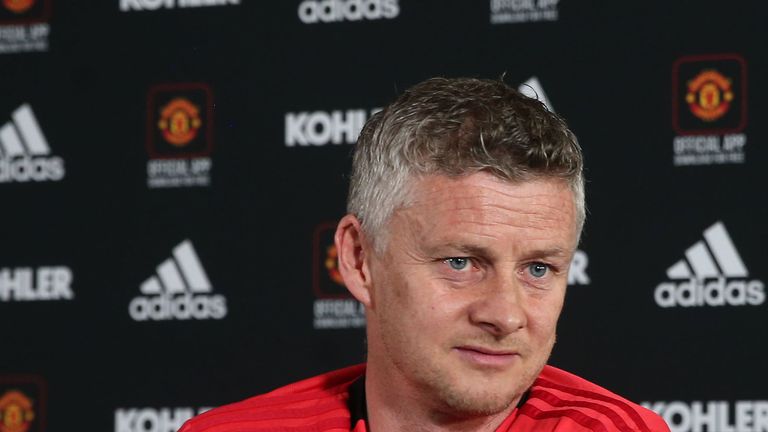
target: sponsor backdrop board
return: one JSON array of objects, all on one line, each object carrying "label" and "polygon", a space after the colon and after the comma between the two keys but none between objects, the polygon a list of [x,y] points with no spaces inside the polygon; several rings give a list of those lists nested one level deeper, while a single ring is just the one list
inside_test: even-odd
[{"label": "sponsor backdrop board", "polygon": [[331,369],[363,361],[364,309],[346,294],[335,266],[332,229],[344,212],[350,154],[364,120],[407,87],[432,75],[498,77],[543,101],[568,120],[585,150],[589,214],[582,242],[572,264],[568,297],[552,362],[661,412],[675,431],[768,432],[766,261],[768,133],[761,119],[768,116],[766,5],[759,1],[605,3],[549,0],[460,2],[387,0],[315,0],[268,2],[236,0],[111,0],[107,1],[4,0],[0,4],[0,219],[4,228],[0,250],[0,322],[3,352],[0,362],[0,431],[172,431],[194,413]]}]

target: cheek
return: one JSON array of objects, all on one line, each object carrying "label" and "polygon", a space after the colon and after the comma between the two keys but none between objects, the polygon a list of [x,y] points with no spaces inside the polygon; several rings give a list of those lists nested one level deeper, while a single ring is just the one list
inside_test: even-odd
[{"label": "cheek", "polygon": [[387,292],[383,293],[380,305],[390,324],[402,331],[407,333],[406,338],[425,341],[436,338],[446,330],[455,317],[460,316],[463,309],[463,303],[450,289],[445,287],[438,281],[412,274],[403,274],[390,278],[390,283],[386,288]]},{"label": "cheek", "polygon": [[377,263],[372,278],[375,282],[373,291],[374,311],[391,325],[412,334],[406,337],[416,338],[441,332],[451,320],[461,315],[462,311],[471,300],[469,296],[470,290],[458,290],[447,285],[446,281],[431,273],[430,265],[398,262],[389,257]]},{"label": "cheek", "polygon": [[557,323],[563,304],[563,295],[558,295],[550,298],[542,299],[535,301],[529,305],[528,311],[529,323],[529,327],[533,333],[542,338],[548,338],[554,336],[556,329]]},{"label": "cheek", "polygon": [[376,280],[374,312],[382,322],[383,331],[399,333],[398,338],[410,338],[422,323],[418,320],[423,314],[413,281],[409,281],[409,276],[398,271],[394,271],[380,276]]},{"label": "cheek", "polygon": [[377,291],[377,295],[381,300],[381,302],[390,305],[396,305],[404,311],[417,308],[422,307],[425,302],[425,297],[429,295],[430,291],[429,286],[429,281],[420,267],[416,265],[410,265],[394,262],[389,267],[390,271],[375,273],[373,280],[376,281]]}]

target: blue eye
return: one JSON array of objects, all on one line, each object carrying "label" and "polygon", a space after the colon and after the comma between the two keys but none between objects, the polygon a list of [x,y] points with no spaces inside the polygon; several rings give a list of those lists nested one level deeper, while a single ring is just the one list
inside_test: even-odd
[{"label": "blue eye", "polygon": [[453,270],[462,270],[466,269],[469,263],[469,259],[461,257],[453,257],[445,260]]},{"label": "blue eye", "polygon": [[531,275],[537,278],[541,278],[545,276],[548,270],[548,266],[542,263],[533,263],[528,266],[528,270]]}]

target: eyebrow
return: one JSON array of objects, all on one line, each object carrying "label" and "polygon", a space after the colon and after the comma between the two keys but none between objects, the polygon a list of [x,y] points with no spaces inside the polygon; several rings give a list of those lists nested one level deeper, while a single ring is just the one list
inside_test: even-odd
[{"label": "eyebrow", "polygon": [[[489,249],[485,247],[476,245],[460,243],[449,243],[442,246],[442,248],[451,248],[471,256],[486,257],[493,257],[495,254]],[[528,252],[523,255],[523,260],[548,257],[557,258],[567,258],[571,253],[560,247],[551,247],[553,248],[536,249]]]},{"label": "eyebrow", "polygon": [[553,247],[555,248],[543,249],[537,249],[529,252],[524,255],[525,259],[532,259],[545,257],[562,258],[567,258],[571,253],[566,250],[559,247]]},{"label": "eyebrow", "polygon": [[491,256],[492,254],[491,250],[485,247],[481,246],[474,245],[462,243],[447,243],[449,244],[444,244],[432,249],[455,249],[459,251],[468,255],[477,256],[485,256],[483,257]]}]

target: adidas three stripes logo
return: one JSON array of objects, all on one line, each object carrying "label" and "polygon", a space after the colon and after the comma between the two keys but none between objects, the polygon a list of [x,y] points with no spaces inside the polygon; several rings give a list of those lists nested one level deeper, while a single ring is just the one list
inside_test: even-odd
[{"label": "adidas three stripes logo", "polygon": [[697,242],[685,251],[685,260],[680,260],[667,270],[667,275],[670,279],[709,278],[721,276],[732,277],[748,277],[748,272],[742,260],[722,222],[718,222],[704,231],[704,240]]},{"label": "adidas three stripes logo", "polygon": [[173,257],[162,262],[157,268],[158,277],[152,276],[141,285],[140,290],[144,295],[175,294],[187,292],[196,293],[211,293],[211,284],[190,241],[186,240],[173,249]]},{"label": "adidas three stripes logo", "polygon": [[40,181],[59,181],[65,176],[64,162],[61,158],[50,154],[51,150],[30,105],[25,103],[16,109],[11,115],[11,120],[0,126],[0,183]]},{"label": "adidas three stripes logo", "polygon": [[749,273],[743,261],[723,223],[719,221],[703,231],[703,238],[685,250],[685,257],[668,268],[666,274],[670,281],[659,283],[654,292],[654,298],[658,306],[665,308],[676,307],[758,306],[764,303],[766,299],[764,283],[757,279],[748,279]]},{"label": "adidas three stripes logo", "polygon": [[24,104],[15,110],[12,115],[12,121],[7,123],[0,128],[0,146],[2,150],[0,157],[8,158],[27,155],[36,156],[42,156],[50,154],[50,149],[46,140],[29,104]]},{"label": "adidas three stripes logo", "polygon": [[190,240],[185,240],[172,249],[172,256],[156,267],[156,275],[151,276],[142,283],[139,288],[141,295],[133,298],[129,305],[129,315],[136,321],[148,321],[221,319],[227,316],[226,298],[221,295],[212,293],[212,285]]}]

